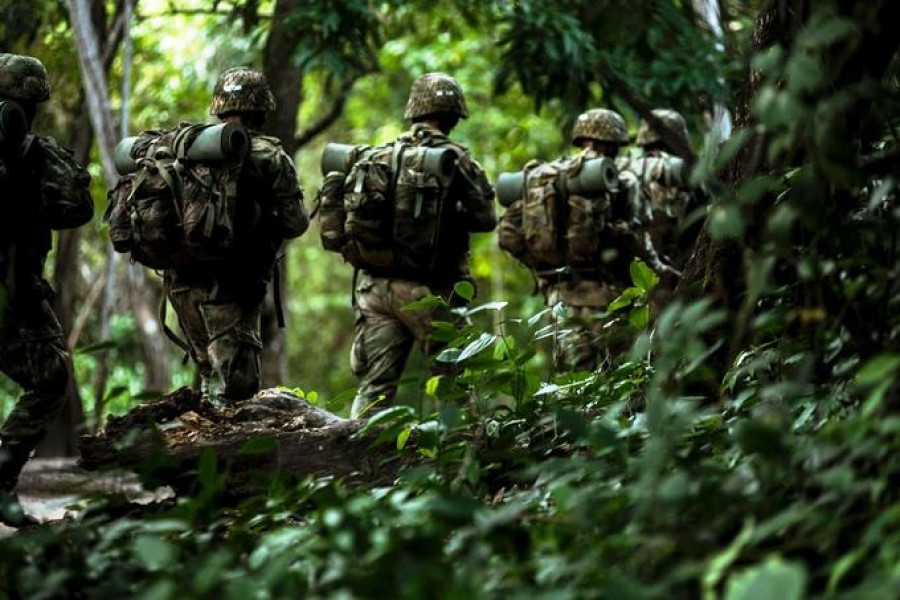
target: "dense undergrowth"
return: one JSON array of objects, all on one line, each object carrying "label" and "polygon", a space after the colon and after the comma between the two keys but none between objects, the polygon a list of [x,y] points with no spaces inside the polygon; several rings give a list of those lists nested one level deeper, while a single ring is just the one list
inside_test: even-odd
[{"label": "dense undergrowth", "polygon": [[[900,356],[882,355],[862,365],[835,363],[836,376],[821,385],[801,378],[811,357],[807,351],[786,352],[782,341],[750,347],[739,355],[713,398],[685,393],[709,376],[708,361],[724,316],[704,302],[668,307],[651,330],[626,324],[645,304],[647,291],[637,286],[631,303],[608,318],[638,335],[628,360],[601,374],[568,375],[546,383],[532,369],[535,341],[547,335],[552,310],[523,321],[507,319],[497,333],[472,325],[458,333],[441,359],[459,364],[460,374],[430,379],[425,390],[440,400],[440,411],[428,415],[403,406],[377,414],[369,426],[380,428],[382,441],[422,459],[389,488],[350,490],[338,480],[320,479],[289,485],[274,479],[267,494],[233,506],[219,501],[227,479],[211,455],[199,468],[196,492],[172,504],[142,510],[102,498],[74,520],[8,537],[0,545],[3,590],[10,595],[31,598],[127,596],[145,598],[203,597],[266,598],[301,593],[312,596],[481,597],[487,596],[796,598],[805,595],[891,597],[900,581],[900,504],[898,496],[900,419],[892,414],[894,380]],[[473,313],[501,310],[496,303],[468,310]],[[636,264],[637,280],[653,285]]]}]

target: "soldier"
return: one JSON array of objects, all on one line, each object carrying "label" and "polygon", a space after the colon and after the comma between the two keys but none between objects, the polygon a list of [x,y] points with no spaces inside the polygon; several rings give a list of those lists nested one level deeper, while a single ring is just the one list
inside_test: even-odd
[{"label": "soldier", "polygon": [[273,276],[276,258],[284,240],[297,237],[305,232],[309,223],[295,169],[277,138],[260,135],[259,130],[265,122],[267,112],[276,109],[275,101],[263,74],[245,67],[236,67],[223,72],[215,85],[210,112],[224,122],[239,122],[249,129],[251,140],[251,149],[238,179],[235,224],[236,251],[212,267],[173,269],[165,273],[168,295],[189,345],[189,353],[199,368],[202,392],[205,398],[224,404],[234,403],[252,397],[260,388],[260,353],[261,349],[260,314],[268,283]]},{"label": "soldier", "polygon": [[351,418],[357,418],[374,402],[382,398],[385,406],[392,401],[407,358],[415,340],[429,356],[436,351],[435,343],[429,339],[432,321],[453,319],[445,307],[416,311],[404,311],[403,306],[429,295],[438,295],[451,304],[454,282],[470,278],[467,262],[470,232],[489,232],[497,225],[493,201],[494,191],[481,167],[471,158],[466,148],[450,141],[448,136],[459,120],[469,116],[462,88],[454,78],[442,73],[428,73],[418,78],[412,86],[403,117],[413,125],[397,142],[410,145],[449,148],[457,155],[456,168],[443,205],[448,207],[440,224],[433,269],[402,273],[380,272],[364,269],[359,271],[355,288],[355,333],[351,351],[351,368],[360,381],[360,386],[351,408]]},{"label": "soldier", "polygon": [[48,75],[42,63],[34,57],[0,53],[0,187],[2,199],[0,222],[0,369],[24,390],[0,431],[0,521],[15,527],[37,522],[25,513],[13,491],[23,467],[62,406],[68,381],[68,355],[61,326],[50,305],[53,292],[43,275],[46,258],[51,246],[51,230],[77,227],[90,221],[93,215],[93,202],[89,192],[90,175],[53,138],[29,134],[39,104],[50,98]]},{"label": "soldier", "polygon": [[[648,200],[652,213],[651,237],[655,248],[661,253],[663,258],[677,269],[682,269],[693,246],[699,229],[700,219],[694,219],[695,227],[686,227],[686,220],[705,203],[701,190],[693,188],[688,183],[688,166],[684,159],[675,155],[646,120],[641,120],[635,144],[643,149],[642,155],[636,158],[628,157],[618,163],[619,168],[633,173],[640,185],[643,194]],[[685,120],[678,112],[668,109],[653,109],[653,114],[659,119],[689,147],[689,138]],[[675,280],[669,280],[670,287],[674,287]]]},{"label": "soldier", "polygon": [[[557,328],[554,351],[554,363],[559,370],[592,371],[599,366],[608,351],[621,345],[619,340],[604,339],[596,315],[605,310],[624,288],[630,285],[630,264],[635,257],[640,257],[658,272],[671,271],[670,267],[660,261],[646,233],[649,212],[633,174],[619,172],[619,191],[611,194],[610,213],[602,230],[583,233],[593,238],[594,253],[577,261],[568,260],[564,267],[529,264],[535,270],[539,286],[549,306],[561,305],[565,308],[566,324]],[[619,113],[606,109],[592,109],[580,115],[575,122],[572,133],[572,144],[580,149],[576,157],[563,159],[549,164],[565,171],[582,160],[600,157],[615,159],[621,148],[630,142],[625,122]],[[506,242],[522,236],[517,230],[521,226],[514,220],[515,210],[507,210],[500,226],[500,242],[502,247],[516,256],[515,243]],[[527,253],[516,257],[528,264]]]}]

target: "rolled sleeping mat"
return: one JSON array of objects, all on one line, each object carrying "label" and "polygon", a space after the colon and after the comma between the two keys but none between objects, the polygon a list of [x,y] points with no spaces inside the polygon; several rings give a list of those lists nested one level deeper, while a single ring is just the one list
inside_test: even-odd
[{"label": "rolled sleeping mat", "polygon": [[28,121],[27,116],[24,110],[17,102],[5,100],[0,100],[0,144],[9,147],[14,147],[20,145],[25,139],[28,133]]},{"label": "rolled sleeping mat", "polygon": [[[365,157],[372,148],[368,146],[358,146],[336,143],[327,143],[323,151],[320,165],[323,176],[335,171],[348,173],[353,163]],[[446,180],[453,174],[456,160],[456,155],[452,150],[444,148],[436,148],[426,147],[423,165],[425,172]]]},{"label": "rolled sleeping mat", "polygon": [[423,165],[425,173],[433,175],[443,180],[448,180],[453,174],[456,162],[456,153],[446,148],[434,148],[428,147],[425,151]]},{"label": "rolled sleeping mat", "polygon": [[331,172],[336,171],[346,173],[349,169],[349,158],[358,147],[353,145],[334,143],[328,143],[324,148],[320,164],[322,175],[326,175]]},{"label": "rolled sleeping mat", "polygon": [[210,126],[203,129],[189,146],[185,154],[191,160],[201,162],[211,162],[222,161],[236,158],[246,153],[250,146],[250,137],[244,126],[238,123],[230,122]]},{"label": "rolled sleeping mat", "polygon": [[577,195],[589,195],[604,192],[616,191],[618,187],[618,172],[612,159],[603,157],[584,160],[577,176],[566,178],[566,188],[568,192]]},{"label": "rolled sleeping mat", "polygon": [[114,162],[116,169],[121,176],[133,172],[137,169],[137,164],[134,158],[132,158],[131,153],[133,147],[139,136],[130,136],[121,140],[116,147],[114,153]]},{"label": "rolled sleeping mat", "polygon": [[504,172],[499,175],[496,186],[496,194],[499,201],[502,206],[507,207],[517,200],[521,199],[524,193],[525,179],[525,173],[522,171]]}]

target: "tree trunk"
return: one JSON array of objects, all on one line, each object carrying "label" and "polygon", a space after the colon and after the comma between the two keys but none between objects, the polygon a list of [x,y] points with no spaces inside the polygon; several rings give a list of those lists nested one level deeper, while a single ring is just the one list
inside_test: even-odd
[{"label": "tree trunk", "polygon": [[[264,49],[263,69],[276,101],[278,109],[269,113],[265,127],[266,133],[280,139],[287,154],[293,157],[297,147],[295,140],[298,123],[298,113],[302,98],[302,87],[303,73],[291,60],[301,34],[300,30],[284,26],[295,7],[296,0],[277,0],[274,10],[271,29]],[[261,378],[263,387],[285,384],[288,378],[288,359],[286,331],[278,327],[274,300],[275,292],[272,283],[262,308],[261,319],[261,328],[263,347],[261,358]],[[281,264],[282,284],[287,282],[287,260]]]},{"label": "tree trunk", "polygon": [[348,421],[315,407],[287,392],[279,390],[263,390],[252,399],[235,407],[216,408],[185,387],[158,402],[139,406],[121,417],[111,417],[104,432],[81,440],[81,465],[87,469],[125,468],[136,471],[148,481],[171,486],[178,492],[188,492],[195,484],[204,455],[211,451],[216,454],[216,472],[225,476],[223,491],[230,497],[242,497],[265,490],[267,480],[276,475],[296,480],[309,476],[333,476],[347,478],[349,482],[367,485],[386,485],[396,476],[400,461],[385,462],[396,454],[392,445],[373,446],[374,435],[357,435],[364,421]]}]

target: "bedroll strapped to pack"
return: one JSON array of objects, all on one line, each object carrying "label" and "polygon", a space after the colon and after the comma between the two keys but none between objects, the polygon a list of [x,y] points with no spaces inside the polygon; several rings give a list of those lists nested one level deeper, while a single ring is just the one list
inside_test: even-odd
[{"label": "bedroll strapped to pack", "polygon": [[531,160],[521,172],[502,175],[497,187],[501,203],[508,207],[499,224],[499,246],[528,266],[539,271],[569,267],[590,269],[596,263],[605,228],[611,219],[611,195],[617,191],[617,173],[611,160],[603,158],[587,159],[580,155],[573,158],[545,163]]},{"label": "bedroll strapped to pack", "polygon": [[397,142],[380,147],[328,145],[323,156],[323,171],[326,176],[319,193],[320,231],[323,248],[341,253],[347,261],[359,268],[380,272],[418,272],[431,270],[434,265],[442,224],[445,199],[459,154],[451,147],[431,147],[405,144]]},{"label": "bedroll strapped to pack", "polygon": [[233,249],[237,182],[251,141],[244,127],[233,122],[217,125],[200,125],[182,124],[166,131],[146,131],[137,136],[124,139],[116,148],[116,166],[121,176],[115,188],[109,192],[109,204],[105,218],[108,222],[111,240],[116,251],[130,254],[133,260],[154,269],[163,269],[196,266],[221,260]]}]

